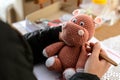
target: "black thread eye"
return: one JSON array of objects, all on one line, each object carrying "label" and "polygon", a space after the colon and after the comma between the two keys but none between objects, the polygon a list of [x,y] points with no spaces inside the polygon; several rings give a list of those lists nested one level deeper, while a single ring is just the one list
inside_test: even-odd
[{"label": "black thread eye", "polygon": [[84,26],[84,22],[80,22],[80,26]]},{"label": "black thread eye", "polygon": [[73,17],[72,22],[76,23],[78,21],[76,20],[78,19],[74,18]]}]

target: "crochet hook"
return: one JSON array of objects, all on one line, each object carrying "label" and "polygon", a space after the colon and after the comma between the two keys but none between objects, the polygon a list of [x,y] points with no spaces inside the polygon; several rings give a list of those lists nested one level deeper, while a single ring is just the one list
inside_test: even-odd
[{"label": "crochet hook", "polygon": [[105,55],[103,54],[98,55],[113,65],[115,66],[119,65],[117,63]]}]

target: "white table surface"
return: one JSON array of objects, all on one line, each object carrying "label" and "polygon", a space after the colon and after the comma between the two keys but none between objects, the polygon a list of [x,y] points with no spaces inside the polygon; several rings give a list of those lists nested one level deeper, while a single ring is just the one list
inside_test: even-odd
[{"label": "white table surface", "polygon": [[13,27],[17,29],[20,33],[24,35],[24,34],[28,32],[26,29],[26,24],[25,20],[21,21],[20,21],[12,24]]}]

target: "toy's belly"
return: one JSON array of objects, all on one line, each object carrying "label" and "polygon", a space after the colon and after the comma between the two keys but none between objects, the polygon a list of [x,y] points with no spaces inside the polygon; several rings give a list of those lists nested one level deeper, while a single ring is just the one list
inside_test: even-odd
[{"label": "toy's belly", "polygon": [[77,61],[79,57],[79,55],[80,51],[79,53],[80,49],[81,48],[73,47],[64,46],[61,50],[58,57],[59,57],[64,69],[67,68],[74,68],[76,65]]}]

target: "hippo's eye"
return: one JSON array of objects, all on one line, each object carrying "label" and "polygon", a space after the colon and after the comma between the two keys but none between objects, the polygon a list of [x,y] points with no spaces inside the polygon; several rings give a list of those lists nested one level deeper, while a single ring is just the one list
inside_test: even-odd
[{"label": "hippo's eye", "polygon": [[74,17],[71,21],[75,23],[77,22],[77,19],[75,18]]},{"label": "hippo's eye", "polygon": [[80,26],[84,26],[84,22],[81,21],[80,24]]}]

